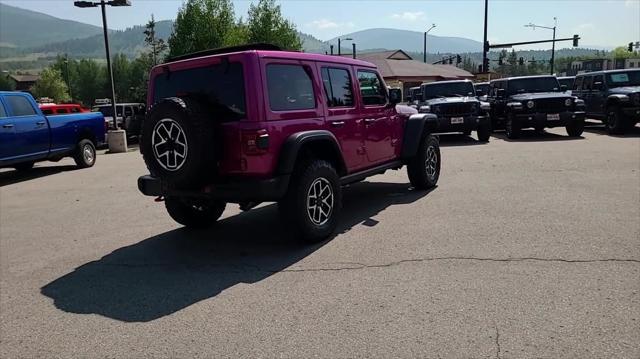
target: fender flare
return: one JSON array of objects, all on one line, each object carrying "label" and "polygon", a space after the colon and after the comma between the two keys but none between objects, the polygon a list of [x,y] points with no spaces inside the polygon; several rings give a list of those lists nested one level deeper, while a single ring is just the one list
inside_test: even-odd
[{"label": "fender flare", "polygon": [[299,153],[303,147],[312,144],[319,144],[330,147],[333,153],[329,154],[336,158],[337,162],[337,166],[336,170],[339,175],[344,175],[347,171],[341,149],[335,136],[330,132],[326,130],[313,130],[295,133],[289,136],[284,142],[281,148],[278,158],[277,174],[289,174],[293,172]]},{"label": "fender flare", "polygon": [[401,153],[401,159],[407,159],[412,158],[416,154],[422,138],[425,133],[429,134],[435,132],[438,127],[438,119],[436,115],[428,113],[422,113],[420,114],[415,114],[410,116],[405,125],[403,141],[403,145]]}]

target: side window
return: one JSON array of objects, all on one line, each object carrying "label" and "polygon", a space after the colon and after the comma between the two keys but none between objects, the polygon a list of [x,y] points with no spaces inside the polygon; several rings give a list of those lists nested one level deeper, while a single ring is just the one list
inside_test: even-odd
[{"label": "side window", "polygon": [[580,90],[584,79],[584,77],[580,76],[582,77],[576,77],[576,78],[573,85],[573,90]]},{"label": "side window", "polygon": [[79,107],[74,107],[76,106],[72,107],[71,106],[70,111],[72,113],[77,113],[81,112]]},{"label": "side window", "polygon": [[12,111],[13,116],[27,116],[36,115],[36,112],[31,103],[27,99],[26,97],[20,96],[10,95],[5,97],[5,99]]},{"label": "side window", "polygon": [[2,102],[0,102],[0,118],[8,117],[7,116],[7,114],[5,110],[4,106]]},{"label": "side window", "polygon": [[46,115],[51,115],[53,114],[53,110],[51,109],[42,109],[43,114]]},{"label": "side window", "polygon": [[129,117],[132,116],[133,112],[132,108],[128,106],[124,108],[124,111],[125,117]]},{"label": "side window", "polygon": [[348,70],[339,68],[321,68],[323,83],[326,94],[328,107],[352,107],[354,103],[353,98],[353,94],[351,78]]},{"label": "side window", "polygon": [[591,76],[586,76],[585,75],[584,80],[582,87],[582,90],[591,90],[591,88],[593,77]]},{"label": "side window", "polygon": [[364,105],[377,105],[386,104],[387,100],[387,92],[383,85],[383,83],[375,72],[370,71],[358,70],[358,80],[360,85],[360,89]]},{"label": "side window", "polygon": [[[603,88],[603,84],[604,80],[603,75],[597,75],[593,77],[593,85],[592,86],[594,90],[599,90]],[[595,84],[596,82],[600,82],[600,84],[596,86]]]},{"label": "side window", "polygon": [[276,111],[303,110],[314,109],[316,105],[313,87],[312,79],[303,66],[299,65],[269,64],[266,69],[267,75],[267,83],[269,95],[269,101],[271,110]]},{"label": "side window", "polygon": [[64,114],[68,113],[68,112],[67,108],[58,108],[56,111],[57,114]]}]

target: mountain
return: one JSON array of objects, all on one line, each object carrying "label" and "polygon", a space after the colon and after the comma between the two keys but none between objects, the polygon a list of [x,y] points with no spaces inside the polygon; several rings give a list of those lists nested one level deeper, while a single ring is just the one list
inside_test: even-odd
[{"label": "mountain", "polygon": [[[412,52],[422,52],[424,35],[420,32],[404,30],[381,28],[373,28],[343,35],[339,38],[352,38],[356,45],[358,50],[364,50],[380,48],[393,49],[401,49]],[[427,53],[461,53],[482,51],[482,43],[471,39],[456,37],[448,37],[427,35]],[[328,41],[329,44],[333,44],[337,47],[337,37]],[[351,46],[349,42],[342,42],[343,49]]]},{"label": "mountain", "polygon": [[[80,39],[74,39],[35,47],[28,49],[28,52],[35,53],[67,53],[74,57],[100,58],[104,56],[104,39],[102,34]],[[145,26],[140,25],[121,31],[112,30],[109,35],[109,42],[112,53],[121,53],[133,58],[143,49],[145,36],[144,34]],[[173,22],[169,20],[156,21],[156,37],[167,40],[171,33],[173,28]]]},{"label": "mountain", "polygon": [[22,48],[35,46],[77,38],[88,37],[97,34],[102,34],[102,28],[74,21],[60,19],[41,13],[27,10],[0,3],[0,47],[11,48]]}]

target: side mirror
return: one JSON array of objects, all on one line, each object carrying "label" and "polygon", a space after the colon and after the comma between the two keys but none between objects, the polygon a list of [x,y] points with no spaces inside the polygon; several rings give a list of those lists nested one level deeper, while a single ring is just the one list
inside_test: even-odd
[{"label": "side mirror", "polygon": [[502,98],[504,97],[506,93],[505,89],[497,89],[496,91],[496,95],[498,98]]},{"label": "side mirror", "polygon": [[401,90],[396,88],[391,88],[393,89],[389,89],[389,102],[394,105],[401,102],[402,98]]},{"label": "side mirror", "polygon": [[567,90],[567,86],[565,85],[560,85],[560,90],[564,92],[565,91]]}]

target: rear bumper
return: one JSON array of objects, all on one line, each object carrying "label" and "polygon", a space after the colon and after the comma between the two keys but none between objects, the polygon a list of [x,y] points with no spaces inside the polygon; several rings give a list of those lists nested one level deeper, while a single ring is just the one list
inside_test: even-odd
[{"label": "rear bumper", "polygon": [[[458,132],[473,131],[484,125],[489,126],[489,116],[479,116],[473,115],[471,116],[438,116],[438,127],[436,131],[437,133],[452,132]],[[456,119],[462,117],[464,122],[460,123],[452,123],[452,119]]]},{"label": "rear bumper", "polygon": [[521,128],[526,128],[530,127],[537,128],[545,128],[562,127],[575,122],[584,122],[585,118],[585,112],[581,111],[577,111],[575,112],[563,112],[557,113],[560,119],[553,120],[548,117],[552,114],[542,113],[516,114],[515,116]]},{"label": "rear bumper", "polygon": [[143,195],[150,196],[170,196],[208,198],[232,203],[277,201],[285,195],[289,182],[290,175],[283,175],[268,179],[235,181],[226,183],[213,184],[206,186],[201,190],[183,190],[171,188],[168,183],[159,178],[148,175],[138,177],[138,188]]}]

